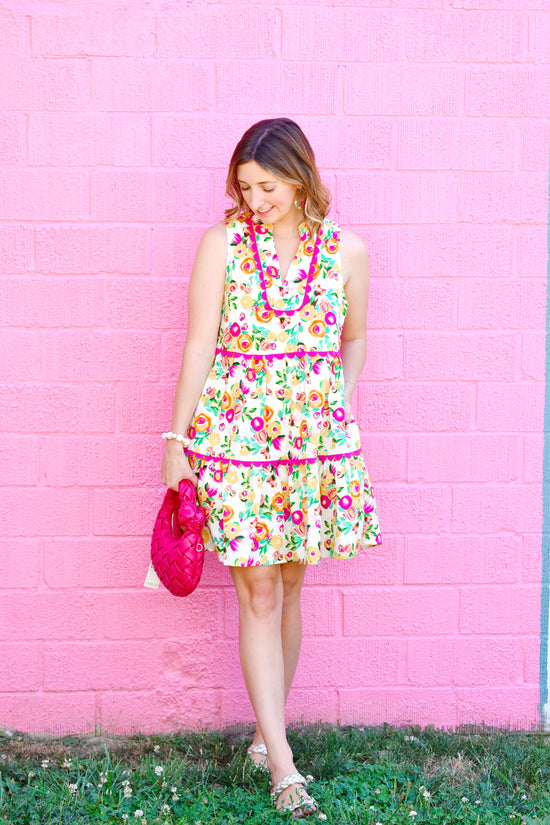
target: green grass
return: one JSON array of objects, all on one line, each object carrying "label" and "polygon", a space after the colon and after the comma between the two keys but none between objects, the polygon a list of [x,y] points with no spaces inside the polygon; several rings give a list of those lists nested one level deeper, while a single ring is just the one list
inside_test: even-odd
[{"label": "green grass", "polygon": [[[240,733],[205,732],[180,735],[99,739],[69,738],[38,741],[22,734],[0,735],[0,816],[11,825],[82,825],[92,823],[223,825],[289,822],[290,816],[276,813],[269,800],[269,777],[245,767],[245,753],[249,738]],[[489,731],[464,734],[415,729],[308,726],[288,730],[298,769],[315,777],[310,787],[328,822],[334,825],[366,825],[411,823],[441,825],[550,825],[550,739],[541,734]]]}]

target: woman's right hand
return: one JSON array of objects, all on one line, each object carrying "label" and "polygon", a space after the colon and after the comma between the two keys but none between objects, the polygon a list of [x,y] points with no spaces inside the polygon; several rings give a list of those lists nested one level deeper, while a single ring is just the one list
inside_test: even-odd
[{"label": "woman's right hand", "polygon": [[175,440],[170,440],[166,442],[162,464],[161,471],[162,482],[168,487],[178,492],[180,480],[184,479],[189,479],[196,488],[198,482],[198,478],[193,471],[180,443]]}]

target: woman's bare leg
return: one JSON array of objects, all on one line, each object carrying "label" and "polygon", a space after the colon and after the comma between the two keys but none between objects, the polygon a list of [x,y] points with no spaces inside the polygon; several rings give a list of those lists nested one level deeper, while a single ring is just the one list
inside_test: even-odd
[{"label": "woman's bare leg", "polygon": [[[239,641],[241,665],[248,693],[256,715],[268,752],[268,765],[274,786],[285,776],[296,772],[291,749],[287,741],[284,709],[286,696],[285,675],[282,635],[282,622],[284,594],[282,564],[245,568],[231,568],[239,602]],[[286,635],[291,641],[289,663],[295,670],[297,660],[296,639],[301,635],[299,631],[293,634],[287,627]],[[292,576],[286,573],[285,578],[288,593],[300,589],[303,575],[291,585]],[[291,786],[281,797],[279,801],[284,804],[286,797],[297,792],[295,786]]]},{"label": "woman's bare leg", "polygon": [[[302,639],[301,592],[307,566],[296,562],[291,562],[280,565],[283,582],[283,601],[281,621],[281,634],[283,650],[284,670],[285,702],[288,696],[294,677],[299,657]],[[259,724],[257,724],[252,745],[264,743],[264,738]],[[258,764],[265,764],[265,758],[260,755],[251,756]]]}]

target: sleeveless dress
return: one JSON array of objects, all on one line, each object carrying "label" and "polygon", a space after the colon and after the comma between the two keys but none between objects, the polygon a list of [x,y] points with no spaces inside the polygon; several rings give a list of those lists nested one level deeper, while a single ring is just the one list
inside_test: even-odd
[{"label": "sleeveless dress", "polygon": [[317,238],[311,238],[304,221],[300,226],[300,246],[284,280],[279,271],[271,227],[242,214],[227,221],[228,250],[225,290],[215,358],[187,433],[192,442],[186,453],[199,481],[197,493],[208,518],[203,536],[207,550],[215,550],[225,566],[244,566],[297,562],[316,565],[322,557],[351,558],[362,548],[381,544],[375,500],[361,450],[359,429],[356,421],[345,423],[343,370],[339,352],[341,331],[347,307],[341,271],[339,226],[326,219]]}]

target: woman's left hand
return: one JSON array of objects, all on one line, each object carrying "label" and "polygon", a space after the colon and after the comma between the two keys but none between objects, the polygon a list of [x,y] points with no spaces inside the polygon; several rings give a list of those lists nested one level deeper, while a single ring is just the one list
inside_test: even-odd
[{"label": "woman's left hand", "polygon": [[345,396],[344,401],[345,423],[352,423],[355,419],[353,414],[351,402],[351,398]]}]

